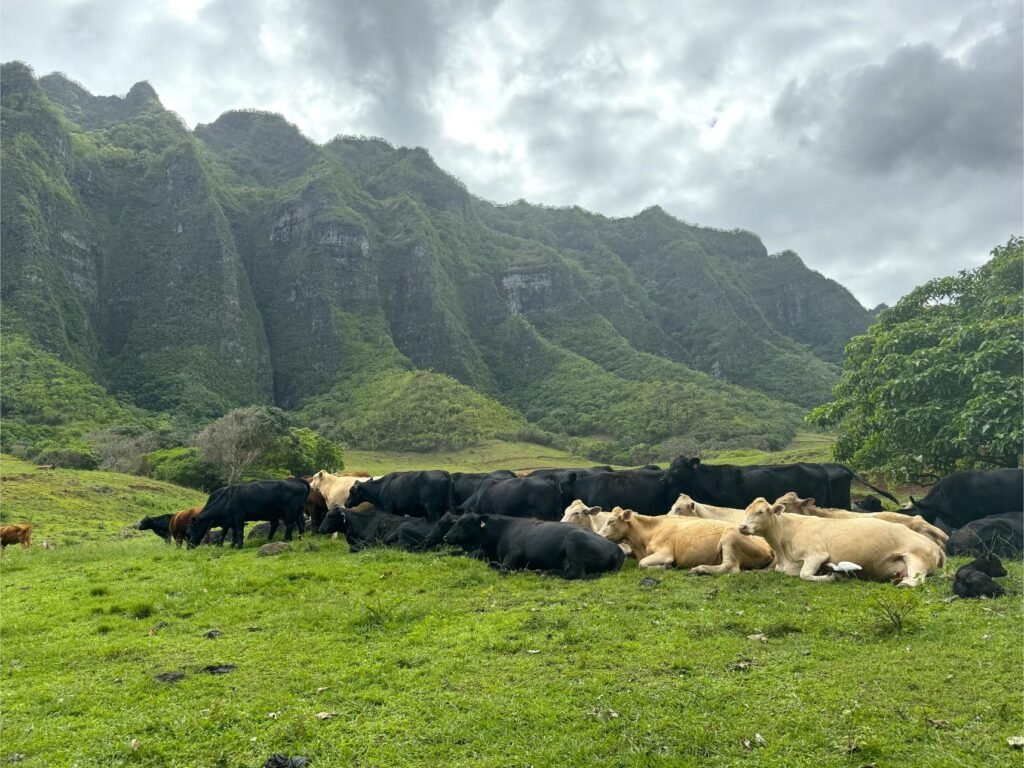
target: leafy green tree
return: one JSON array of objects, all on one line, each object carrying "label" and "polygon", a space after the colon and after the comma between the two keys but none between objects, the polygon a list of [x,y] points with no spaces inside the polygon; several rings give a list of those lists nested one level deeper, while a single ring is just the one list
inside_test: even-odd
[{"label": "leafy green tree", "polygon": [[223,479],[218,469],[203,458],[198,449],[192,447],[179,446],[168,449],[154,451],[144,456],[144,473],[156,479],[202,490],[211,491],[223,484]]},{"label": "leafy green tree", "polygon": [[1024,378],[1021,373],[1024,345],[1024,238],[1012,237],[1006,245],[994,248],[991,260],[980,268],[926,282],[882,313],[865,335],[853,338],[847,346],[843,374],[834,391],[835,401],[814,409],[809,419],[816,424],[839,427],[834,457],[898,481],[919,480],[962,469],[1019,465],[1024,427]]},{"label": "leafy green tree", "polygon": [[341,449],[337,444],[308,428],[292,428],[275,449],[267,453],[253,472],[263,477],[292,475],[297,476],[308,476],[321,469],[337,472],[344,467]]}]

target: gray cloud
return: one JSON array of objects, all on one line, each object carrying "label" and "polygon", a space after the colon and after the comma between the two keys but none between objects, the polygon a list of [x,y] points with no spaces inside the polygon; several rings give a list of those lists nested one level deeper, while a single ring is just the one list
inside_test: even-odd
[{"label": "gray cloud", "polygon": [[460,177],[474,193],[498,202],[521,198],[552,205],[579,205],[609,215],[630,215],[653,203],[688,221],[726,228],[743,227],[761,235],[770,251],[796,250],[810,266],[846,284],[866,305],[892,301],[927,278],[973,266],[1022,225],[1022,8],[1012,0],[882,0],[798,7],[785,0],[667,3],[656,0],[547,2],[543,0],[258,0],[198,0],[191,12],[168,6],[115,0],[74,2],[5,3],[0,31],[0,55],[27,61],[40,73],[61,69],[95,93],[125,93],[135,80],[149,79],[166,105],[192,124],[211,121],[227,109],[249,107],[279,111],[319,142],[341,132],[380,135],[395,143],[426,145],[440,166]]}]

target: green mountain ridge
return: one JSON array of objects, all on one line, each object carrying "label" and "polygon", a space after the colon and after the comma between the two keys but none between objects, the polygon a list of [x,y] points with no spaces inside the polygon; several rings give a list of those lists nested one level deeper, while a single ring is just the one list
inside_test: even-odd
[{"label": "green mountain ridge", "polygon": [[[828,400],[846,340],[865,330],[872,316],[844,288],[810,270],[791,252],[771,256],[752,232],[712,230],[681,222],[657,207],[617,220],[575,208],[552,208],[520,202],[498,206],[475,197],[421,148],[393,147],[382,139],[341,137],[318,146],[278,114],[236,110],[190,132],[145,82],[135,85],[124,98],[96,96],[57,73],[36,79],[28,66],[15,62],[2,65],[2,152],[3,324],[92,378],[126,404],[201,422],[242,404],[269,402],[318,420],[346,440],[359,441],[375,380],[392,382],[382,391],[401,392],[394,376],[411,369],[447,375],[466,388],[466,413],[483,411],[469,389],[512,410],[489,420],[508,429],[521,416],[541,429],[642,456],[682,447],[780,446],[794,434],[804,408]],[[416,379],[416,392],[457,393],[444,377]]]}]

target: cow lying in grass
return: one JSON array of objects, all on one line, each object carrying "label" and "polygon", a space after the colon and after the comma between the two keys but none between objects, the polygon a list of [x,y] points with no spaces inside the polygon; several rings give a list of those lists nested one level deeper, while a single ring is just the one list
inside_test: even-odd
[{"label": "cow lying in grass", "polygon": [[830,581],[836,578],[836,573],[820,573],[829,565],[845,561],[859,565],[863,575],[870,579],[898,581],[898,586],[912,587],[924,582],[925,576],[945,564],[945,553],[934,542],[902,525],[858,515],[853,519],[827,519],[786,513],[782,504],[770,504],[763,498],[759,498],[747,507],[747,519],[739,528],[740,533],[763,537],[773,549],[777,558],[776,569],[808,581]]},{"label": "cow lying in grass", "polygon": [[776,499],[776,504],[782,504],[785,512],[795,514],[832,519],[876,519],[903,525],[935,542],[940,547],[945,547],[949,536],[939,528],[927,522],[919,515],[912,516],[896,512],[885,511],[868,513],[818,507],[813,498],[801,499],[796,493],[790,492]]},{"label": "cow lying in grass", "polygon": [[498,564],[504,570],[536,570],[548,572],[566,579],[590,578],[620,570],[625,556],[619,547],[589,530],[559,522],[546,522],[531,518],[519,518],[496,515],[467,514],[460,517],[444,537],[444,542],[461,546],[467,551],[479,550],[483,557]]},{"label": "cow lying in grass", "polygon": [[667,514],[673,516],[695,517],[706,519],[718,520],[738,525],[746,519],[746,510],[702,504],[696,501],[686,494],[681,493]]},{"label": "cow lying in grass", "polygon": [[763,539],[741,535],[737,526],[723,521],[675,516],[646,516],[616,506],[599,534],[615,542],[625,542],[629,545],[640,566],[646,568],[692,568],[693,574],[714,574],[767,567],[773,560],[772,550]]},{"label": "cow lying in grass", "polygon": [[[611,512],[606,512],[597,506],[589,506],[579,499],[575,499],[565,510],[561,522],[570,524],[598,532],[611,517]],[[630,546],[624,542],[620,542],[619,546],[627,556],[633,554]]]},{"label": "cow lying in grass", "polygon": [[1016,511],[995,515],[990,515],[970,522],[952,533],[946,546],[947,553],[951,555],[976,555],[993,554],[1008,557],[1019,557],[1024,548],[1024,513]]},{"label": "cow lying in grass", "polygon": [[378,546],[390,546],[398,543],[399,529],[402,524],[410,520],[410,518],[376,510],[360,511],[334,505],[329,511],[319,529],[320,534],[342,533],[348,542],[351,552],[357,552],[367,547]]},{"label": "cow lying in grass", "polygon": [[994,581],[994,577],[1006,576],[1007,572],[998,557],[994,555],[979,557],[958,569],[954,578],[953,590],[956,595],[963,598],[997,597],[1003,595],[1005,591],[1001,585]]}]

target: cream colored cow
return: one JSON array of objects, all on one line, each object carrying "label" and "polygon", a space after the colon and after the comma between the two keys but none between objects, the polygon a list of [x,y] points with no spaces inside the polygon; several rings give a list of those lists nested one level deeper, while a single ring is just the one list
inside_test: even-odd
[{"label": "cream colored cow", "polygon": [[713,574],[765,567],[772,562],[773,554],[767,543],[755,537],[746,537],[740,534],[737,526],[721,521],[675,516],[646,516],[615,506],[610,517],[598,533],[613,541],[629,544],[641,568],[691,568],[693,574]]},{"label": "cream colored cow", "polygon": [[[344,507],[352,487],[357,483],[371,478],[364,473],[356,475],[335,475],[324,470],[320,470],[313,475],[310,480],[310,487],[318,491],[324,496],[328,509],[335,506],[340,506]],[[374,508],[372,504],[365,503],[353,508],[358,511],[366,511]]]},{"label": "cream colored cow", "polygon": [[844,561],[859,565],[864,576],[872,579],[898,581],[900,586],[912,587],[924,582],[925,576],[945,564],[945,552],[929,539],[902,525],[859,515],[854,519],[827,519],[786,513],[782,504],[770,504],[763,498],[758,498],[746,508],[747,519],[739,528],[740,533],[763,537],[773,549],[777,558],[776,569],[808,581],[829,581],[837,578],[835,573],[818,575],[829,563],[838,564]]},{"label": "cream colored cow", "polygon": [[[591,507],[579,499],[575,499],[565,510],[561,522],[575,525],[598,532],[601,528],[610,518],[612,513],[603,511],[599,506]],[[627,556],[632,554],[631,546],[621,541],[619,545]]]},{"label": "cream colored cow", "polygon": [[701,504],[686,494],[680,494],[677,500],[669,510],[668,515],[694,517],[719,520],[739,525],[746,519],[746,510]]},{"label": "cream colored cow", "polygon": [[944,550],[949,537],[942,529],[928,523],[919,515],[912,516],[890,511],[871,513],[863,513],[838,509],[817,507],[813,498],[801,499],[795,492],[790,492],[777,499],[775,503],[783,505],[784,512],[830,519],[849,519],[872,518],[903,525],[930,539]]}]

